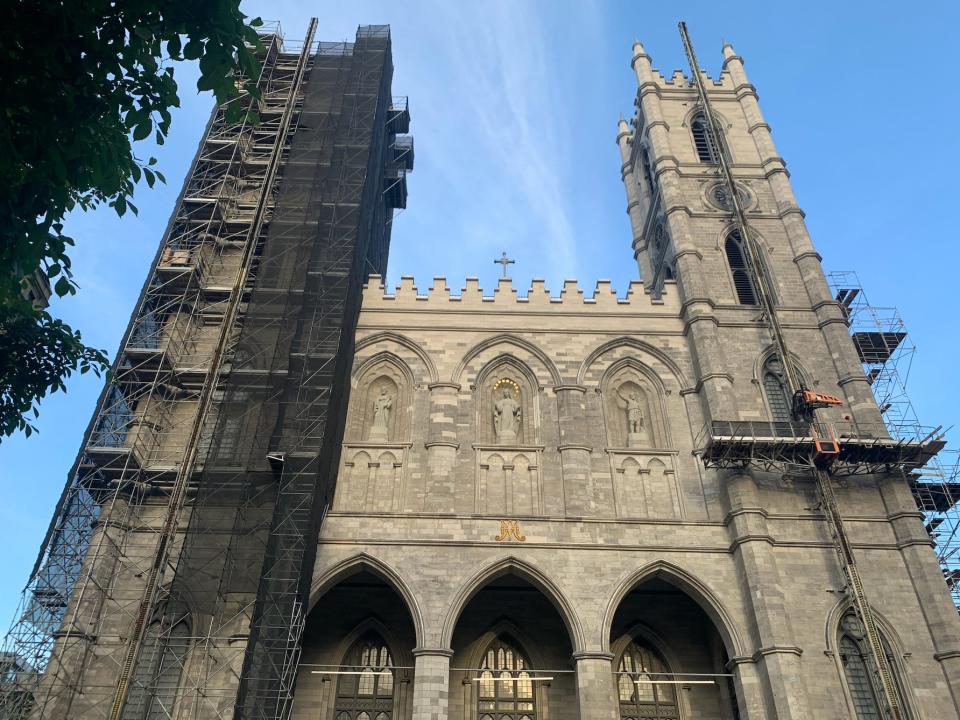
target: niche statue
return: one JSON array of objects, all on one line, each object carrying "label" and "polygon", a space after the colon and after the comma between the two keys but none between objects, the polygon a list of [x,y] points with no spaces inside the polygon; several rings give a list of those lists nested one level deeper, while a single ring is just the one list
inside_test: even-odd
[{"label": "niche statue", "polygon": [[369,439],[374,440],[388,440],[390,414],[392,406],[393,398],[389,393],[386,386],[381,386],[379,394],[375,399],[373,405],[373,419],[369,435]]},{"label": "niche statue", "polygon": [[494,402],[493,419],[497,443],[508,443],[517,440],[521,415],[521,406],[514,398],[509,387],[504,386],[501,391],[501,397]]},{"label": "niche statue", "polygon": [[642,445],[646,434],[644,411],[644,399],[641,393],[635,389],[631,389],[625,394],[619,388],[617,393],[625,405],[627,428],[627,447],[638,447]]}]

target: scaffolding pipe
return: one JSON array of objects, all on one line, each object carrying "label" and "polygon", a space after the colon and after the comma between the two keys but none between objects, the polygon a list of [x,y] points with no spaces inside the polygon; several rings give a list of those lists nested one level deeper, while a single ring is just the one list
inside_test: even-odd
[{"label": "scaffolding pipe", "polygon": [[168,504],[163,526],[132,631],[127,653],[119,677],[109,719],[120,720],[129,689],[131,677],[138,660],[146,632],[148,618],[158,593],[162,571],[169,559],[172,542],[176,534],[197,456],[203,429],[222,370],[232,331],[238,317],[246,283],[270,194],[294,108],[296,95],[304,74],[318,20],[312,18],[281,119],[279,130],[273,146],[270,161],[244,249],[240,265],[212,356],[211,371],[204,382],[183,460],[180,466]]}]

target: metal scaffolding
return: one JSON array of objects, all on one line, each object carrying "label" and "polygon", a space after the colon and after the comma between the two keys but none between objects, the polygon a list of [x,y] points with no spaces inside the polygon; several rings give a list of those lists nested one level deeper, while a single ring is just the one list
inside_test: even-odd
[{"label": "metal scaffolding", "polygon": [[[905,443],[911,443],[940,432],[940,428],[931,428],[921,424],[910,398],[907,387],[916,349],[897,308],[871,305],[856,273],[852,271],[836,271],[828,274],[828,281],[836,299],[843,307],[849,323],[850,332],[890,435]],[[932,456],[923,464],[915,466],[909,476],[914,498],[924,517],[925,526],[935,544],[936,553],[955,604],[960,609],[960,471],[956,450]]]},{"label": "metal scaffolding", "polygon": [[406,172],[412,168],[413,140],[396,137],[410,127],[406,99],[391,100],[392,67],[388,26],[360,27],[355,43],[313,43],[314,19],[301,46],[284,45],[279,25],[262,34],[260,95],[234,100],[256,111],[260,122],[228,122],[221,107],[214,111],[118,353],[112,383],[105,388],[26,588],[17,619],[7,637],[4,685],[0,686],[0,718],[138,718],[190,717],[283,718],[289,711],[303,615],[323,511],[332,496],[337,453],[342,436],[361,287],[369,272],[385,272],[393,210],[406,206]]}]

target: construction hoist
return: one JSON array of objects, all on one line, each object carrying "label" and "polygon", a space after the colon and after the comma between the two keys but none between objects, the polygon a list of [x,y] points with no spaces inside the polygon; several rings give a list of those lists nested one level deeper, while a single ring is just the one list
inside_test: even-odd
[{"label": "construction hoist", "polygon": [[895,689],[885,649],[877,629],[875,619],[865,593],[839,509],[831,480],[831,466],[840,453],[839,441],[829,424],[819,424],[816,419],[816,410],[843,405],[840,398],[808,389],[803,385],[787,346],[757,242],[747,223],[742,201],[735,184],[720,133],[686,24],[680,21],[679,29],[706,124],[709,141],[713,145],[732,210],[733,220],[743,242],[747,268],[763,310],[763,317],[770,331],[792,400],[791,413],[794,421],[808,425],[813,442],[810,465],[816,484],[820,507],[826,517],[831,536],[851,594],[855,611],[861,623],[870,648],[868,659],[872,680],[885,706],[885,713],[890,720],[904,720],[905,716]]}]

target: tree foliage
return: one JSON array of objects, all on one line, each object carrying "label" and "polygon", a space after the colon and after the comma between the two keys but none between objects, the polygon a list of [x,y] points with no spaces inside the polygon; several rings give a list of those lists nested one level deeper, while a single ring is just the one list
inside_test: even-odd
[{"label": "tree foliage", "polygon": [[[4,32],[0,36],[0,228],[0,436],[36,430],[31,421],[38,413],[37,403],[46,393],[65,389],[64,378],[75,372],[107,369],[107,354],[84,344],[79,333],[23,297],[24,277],[38,271],[58,297],[73,295],[77,290],[68,253],[75,240],[64,233],[64,217],[70,212],[108,205],[119,215],[138,211],[132,200],[136,186],[166,182],[153,157],[141,159],[134,152],[134,143],[152,137],[161,145],[171,126],[171,109],[180,106],[173,64],[185,60],[199,61],[198,91],[212,91],[219,103],[229,102],[244,90],[256,95],[257,59],[259,18],[248,22],[237,0],[15,0],[5,4]],[[238,120],[246,110],[237,102],[228,105],[228,116]]]}]

